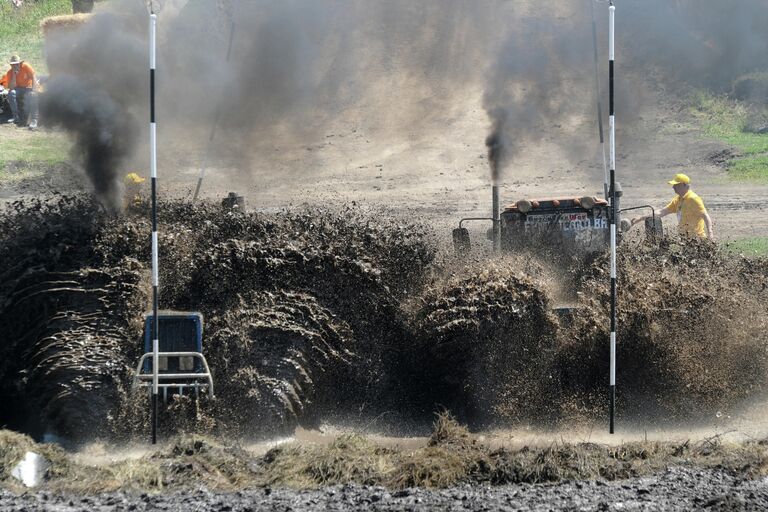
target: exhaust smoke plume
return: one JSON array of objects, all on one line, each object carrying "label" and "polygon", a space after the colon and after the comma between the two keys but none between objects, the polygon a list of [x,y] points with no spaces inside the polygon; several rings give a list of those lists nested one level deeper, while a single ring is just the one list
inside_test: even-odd
[{"label": "exhaust smoke plume", "polygon": [[[491,161],[492,178],[497,181],[500,171],[512,162],[527,145],[541,142],[543,138],[553,137],[560,148],[577,159],[593,139],[597,145],[597,130],[590,121],[596,108],[590,94],[595,94],[594,65],[589,58],[593,51],[590,0],[583,0],[529,12],[523,17],[517,16],[511,20],[511,30],[488,74],[483,101],[491,123],[491,131],[488,140],[501,145],[491,151],[501,159]],[[758,0],[741,1],[738,8],[718,0],[652,0],[637,2],[617,0],[617,49],[616,108],[620,129],[631,129],[644,109],[644,90],[651,74],[683,94],[681,84],[708,88],[716,92],[730,92],[734,82],[741,74],[768,69],[768,3]],[[595,6],[598,28],[598,52],[602,63],[600,79],[603,103],[607,105],[607,2],[597,2]]]},{"label": "exhaust smoke plume", "polygon": [[488,150],[488,158],[491,169],[493,183],[498,184],[500,178],[501,170],[505,163],[507,149],[510,145],[510,141],[505,140],[507,136],[505,123],[507,119],[507,112],[503,109],[489,114],[493,120],[493,124],[491,132],[486,139],[486,146]]},{"label": "exhaust smoke plume", "polygon": [[[596,140],[590,1],[550,3],[546,10],[533,1],[467,0],[376,1],[372,0],[286,0],[278,2],[236,0],[178,1],[159,15],[158,64],[158,125],[160,141],[172,141],[173,148],[198,163],[213,122],[219,126],[210,165],[232,167],[251,180],[265,172],[288,176],[290,169],[303,170],[308,159],[320,158],[311,150],[333,133],[336,147],[344,148],[341,134],[362,133],[380,148],[399,142],[431,141],[445,136],[445,127],[482,102],[491,123],[490,154],[494,180],[530,145],[553,144],[576,163]],[[679,89],[680,80],[726,92],[738,74],[768,68],[768,4],[760,0],[744,0],[736,10],[716,0],[652,0],[637,2],[617,0],[617,112],[620,134],[643,109],[643,95],[652,80],[665,81]],[[98,15],[76,34],[50,42],[46,50],[52,75],[70,74],[107,95],[121,111],[141,120],[147,118],[147,13],[141,2],[125,0],[104,4],[115,13]],[[600,60],[607,61],[607,2],[596,3]],[[148,167],[146,156],[138,147],[124,147],[137,171]],[[225,59],[232,22],[237,25],[230,62]],[[130,164],[118,156],[108,167]],[[102,179],[112,183],[121,169]],[[160,142],[161,161],[167,147]],[[608,80],[603,66],[600,80]]]},{"label": "exhaust smoke plume", "polygon": [[71,134],[75,144],[73,151],[83,166],[98,199],[104,206],[114,211],[121,210],[122,178],[135,154],[140,133],[140,118],[146,119],[148,110],[145,101],[148,85],[146,34],[138,29],[136,14],[144,12],[133,8],[131,16],[117,16],[107,13],[96,16],[76,33],[62,32],[52,35],[46,42],[46,50],[51,76],[41,100],[41,114],[47,123],[62,127]]},{"label": "exhaust smoke plume", "polygon": [[571,152],[584,145],[585,131],[570,129],[575,120],[586,119],[593,108],[590,98],[595,85],[589,82],[591,47],[590,28],[583,7],[590,7],[586,2],[578,6],[563,7],[562,11],[570,10],[567,17],[552,18],[548,10],[520,19],[503,44],[496,60],[490,67],[483,99],[483,105],[491,122],[491,133],[487,140],[493,181],[497,181],[503,171],[527,145],[555,135],[558,139],[557,145]]},{"label": "exhaust smoke plume", "polygon": [[69,75],[63,75],[51,80],[41,103],[41,109],[47,121],[53,125],[61,126],[74,136],[75,145],[74,150],[81,159],[86,173],[93,186],[96,198],[107,208],[118,212],[121,208],[121,182],[120,169],[126,158],[130,156],[136,141],[137,129],[134,121],[105,91],[85,85],[80,79]]}]

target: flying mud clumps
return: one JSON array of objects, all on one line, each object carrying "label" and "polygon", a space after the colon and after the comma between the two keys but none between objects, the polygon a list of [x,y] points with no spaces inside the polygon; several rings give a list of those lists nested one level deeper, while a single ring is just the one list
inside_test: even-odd
[{"label": "flying mud clumps", "polygon": [[[266,215],[231,213],[213,206],[170,202],[161,204],[161,303],[164,309],[199,310],[207,318],[204,347],[214,369],[218,399],[196,407],[190,427],[250,435],[288,433],[298,424],[313,426],[321,407],[324,418],[338,410],[369,410],[375,415],[390,402],[382,400],[398,362],[396,346],[408,337],[405,316],[398,304],[404,294],[424,280],[425,271],[434,256],[422,228],[373,219],[351,209],[340,214],[320,211]],[[141,209],[115,219],[89,200],[60,199],[47,202],[17,203],[0,218],[4,228],[0,315],[7,328],[0,371],[0,389],[14,406],[3,409],[0,422],[41,435],[47,433],[64,437],[131,435],[144,426],[141,421],[130,421],[125,411],[144,411],[145,394],[128,394],[132,371],[141,351],[141,316],[148,307],[149,233],[148,212]],[[33,395],[34,402],[25,407],[23,397]],[[25,423],[36,417],[34,429]]]},{"label": "flying mud clumps", "polygon": [[126,332],[131,330],[132,311],[141,307],[143,297],[140,291],[141,265],[135,260],[125,259],[117,266],[98,265],[94,268],[93,242],[98,229],[90,220],[99,216],[99,210],[91,202],[67,198],[49,202],[33,201],[13,204],[0,221],[0,315],[4,331],[0,348],[0,395],[4,397],[0,422],[39,435],[50,433],[71,438],[87,432],[107,432],[116,407],[120,404],[129,370],[128,363],[137,350],[126,342]]},{"label": "flying mud clumps", "polygon": [[552,398],[559,394],[554,373],[557,321],[552,315],[550,302],[540,286],[533,280],[517,272],[503,262],[486,264],[482,270],[471,269],[464,275],[450,279],[427,294],[424,306],[418,314],[417,323],[421,350],[433,363],[430,368],[428,389],[433,389],[432,402],[442,404],[473,425],[486,425],[494,423],[550,422],[556,412],[550,405]]},{"label": "flying mud clumps", "polygon": [[[765,391],[765,379],[768,374],[766,290],[768,269],[765,261],[740,258],[718,251],[711,243],[676,243],[665,241],[658,246],[624,245],[619,252],[618,264],[619,286],[617,374],[619,415],[646,421],[653,419],[666,423],[713,420],[734,411],[748,399]],[[586,306],[575,317],[569,336],[563,339],[559,352],[567,386],[579,399],[583,408],[597,407],[607,385],[608,365],[608,325],[606,321],[608,289],[607,259],[602,257],[585,270],[583,288]]]},{"label": "flying mud clumps", "polygon": [[333,397],[324,391],[343,387],[344,382],[341,378],[355,361],[354,334],[346,324],[320,305],[312,296],[297,293],[277,292],[259,292],[238,296],[240,304],[209,321],[208,328],[215,334],[208,339],[211,363],[220,375],[227,375],[216,389],[218,393],[229,398],[226,406],[228,421],[236,428],[244,429],[251,433],[260,429],[266,434],[292,434],[294,425],[315,426],[321,412],[327,412],[338,406]]},{"label": "flying mud clumps", "polygon": [[[450,273],[438,263],[430,231],[391,216],[345,208],[264,214],[229,211],[210,204],[160,203],[161,307],[204,314],[204,351],[214,373],[217,400],[174,399],[160,416],[164,432],[192,430],[251,437],[290,434],[298,424],[310,428],[325,422],[389,429],[427,427],[436,409],[447,408],[473,428],[516,425],[552,426],[604,420],[608,379],[608,255],[600,255],[574,271],[567,285],[559,273],[561,287],[573,287],[574,302],[566,316],[555,312],[546,268],[529,259],[503,257],[478,263],[454,263]],[[149,308],[150,228],[146,203],[117,218],[91,199],[58,198],[13,203],[0,214],[0,321],[4,327],[0,345],[0,423],[42,438],[47,434],[75,441],[136,435],[147,431],[148,395],[130,392],[132,372],[142,351],[142,314]],[[768,327],[768,261],[737,258],[708,245],[665,242],[655,245],[623,243],[619,256],[618,409],[621,421],[641,421],[643,425],[708,420],[730,413],[766,390]]]}]

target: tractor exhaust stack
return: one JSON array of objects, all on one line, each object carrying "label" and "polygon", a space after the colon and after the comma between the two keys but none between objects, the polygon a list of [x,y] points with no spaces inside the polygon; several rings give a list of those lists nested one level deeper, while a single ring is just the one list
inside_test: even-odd
[{"label": "tractor exhaust stack", "polygon": [[492,207],[493,233],[492,231],[493,248],[494,252],[500,252],[501,244],[501,235],[500,212],[500,193],[498,184],[494,183],[492,187]]}]

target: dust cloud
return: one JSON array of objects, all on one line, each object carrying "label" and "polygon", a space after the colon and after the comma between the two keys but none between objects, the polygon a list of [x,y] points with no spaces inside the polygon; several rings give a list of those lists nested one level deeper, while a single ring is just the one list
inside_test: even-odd
[{"label": "dust cloud", "polygon": [[[607,60],[608,1],[583,0],[529,12],[513,18],[514,26],[488,71],[483,103],[491,123],[489,141],[496,145],[490,154],[493,179],[529,145],[549,137],[576,162],[589,155],[589,140],[597,141],[594,64],[594,45],[591,33],[591,8],[595,11],[602,103],[608,105]],[[617,65],[616,88],[616,112],[620,126],[632,129],[646,107],[643,86],[651,76],[683,96],[688,86],[709,88],[719,93],[730,92],[735,79],[743,74],[768,68],[768,37],[764,29],[768,21],[768,3],[758,0],[741,1],[738,7],[716,0],[654,0],[639,2],[616,0],[616,25]]]},{"label": "dust cloud", "polygon": [[[314,157],[310,149],[325,142],[331,127],[345,126],[350,132],[364,131],[375,147],[393,146],[397,141],[426,141],[441,137],[446,125],[476,107],[487,109],[496,180],[528,146],[545,140],[561,148],[575,162],[583,159],[597,137],[591,9],[595,9],[598,28],[598,50],[605,82],[607,3],[587,0],[547,5],[499,0],[347,1],[286,0],[279,2],[233,0],[169,2],[159,14],[158,83],[158,127],[161,139],[171,142],[192,161],[201,162],[209,134],[216,128],[211,163],[231,167],[253,180],[259,172],[279,172],[278,161],[294,167]],[[762,29],[768,20],[768,5],[757,0],[746,0],[736,10],[716,1],[618,1],[617,6],[617,113],[622,127],[630,126],[643,109],[642,84],[651,78],[679,85],[680,80],[726,92],[736,75],[766,67],[768,38]],[[147,13],[141,1],[123,0],[106,5],[82,30],[64,40],[50,41],[46,50],[54,81],[67,74],[82,78],[84,89],[108,96],[127,118],[122,124],[139,134],[146,129],[147,79]],[[90,173],[98,190],[119,188],[115,168],[147,165],[139,147],[131,143],[105,166]],[[79,127],[72,127],[79,141],[88,139]],[[607,83],[600,85],[607,104]],[[69,102],[65,96],[49,103]]]}]

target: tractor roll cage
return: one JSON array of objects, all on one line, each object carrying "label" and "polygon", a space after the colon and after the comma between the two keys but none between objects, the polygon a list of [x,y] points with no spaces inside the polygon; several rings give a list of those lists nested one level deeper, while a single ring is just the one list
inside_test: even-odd
[{"label": "tractor roll cage", "polygon": [[[159,358],[168,357],[191,357],[199,360],[202,364],[203,372],[177,373],[158,373],[158,381],[172,381],[170,382],[160,382],[158,387],[162,388],[164,397],[167,401],[168,388],[177,388],[181,396],[185,387],[194,391],[198,397],[200,390],[209,392],[211,398],[215,397],[212,377],[208,363],[202,353],[196,352],[159,352]],[[141,357],[136,368],[133,387],[145,387],[152,391],[152,385],[153,373],[144,370],[144,365],[147,359],[152,360],[153,352],[148,352]]]}]

